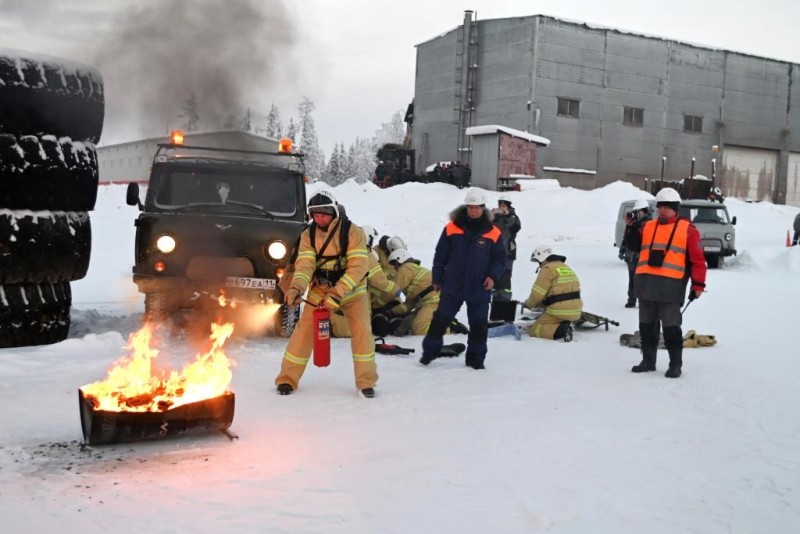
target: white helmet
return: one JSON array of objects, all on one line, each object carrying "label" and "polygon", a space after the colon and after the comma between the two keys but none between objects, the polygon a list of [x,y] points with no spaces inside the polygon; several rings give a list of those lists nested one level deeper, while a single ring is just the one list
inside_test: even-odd
[{"label": "white helmet", "polygon": [[650,206],[648,201],[644,199],[638,199],[634,204],[632,208],[633,211],[644,210],[649,210]]},{"label": "white helmet", "polygon": [[508,194],[501,194],[498,199],[498,203],[502,202],[507,204],[510,206],[512,202]]},{"label": "white helmet", "polygon": [[307,207],[308,213],[310,217],[314,212],[330,214],[337,218],[339,214],[339,209],[334,195],[330,191],[322,189],[309,199]]},{"label": "white helmet", "polygon": [[679,194],[675,189],[671,188],[661,188],[656,195],[656,203],[681,203],[681,198]]},{"label": "white helmet", "polygon": [[469,189],[465,198],[464,204],[468,206],[484,206],[486,203],[486,194],[482,189],[473,187]]},{"label": "white helmet", "polygon": [[390,254],[395,251],[399,249],[407,249],[407,244],[399,237],[395,236],[388,239],[386,246],[387,249]]},{"label": "white helmet", "polygon": [[411,257],[407,250],[402,248],[398,248],[389,255],[388,260],[391,263],[398,262],[396,263],[402,264],[411,259]]},{"label": "white helmet", "polygon": [[554,254],[550,246],[540,245],[533,252],[530,258],[532,262],[537,262],[541,264],[551,255]]},{"label": "white helmet", "polygon": [[373,227],[366,225],[362,225],[362,229],[365,235],[366,240],[366,244],[368,248],[372,248],[374,242],[376,237],[378,236],[378,232]]}]

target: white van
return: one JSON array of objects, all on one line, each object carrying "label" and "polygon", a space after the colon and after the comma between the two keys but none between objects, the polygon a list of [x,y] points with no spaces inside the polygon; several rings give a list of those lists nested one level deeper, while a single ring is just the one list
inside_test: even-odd
[{"label": "white van", "polygon": [[[689,220],[696,226],[700,234],[701,242],[708,267],[713,268],[721,267],[724,257],[736,255],[735,240],[735,231],[736,217],[730,218],[726,204],[714,201],[695,199],[682,200],[679,211],[680,216]],[[621,203],[615,227],[615,238],[614,247],[621,248],[625,227],[625,215],[631,211],[636,200],[628,200]],[[649,200],[651,212],[655,214],[656,208],[656,200]]]}]

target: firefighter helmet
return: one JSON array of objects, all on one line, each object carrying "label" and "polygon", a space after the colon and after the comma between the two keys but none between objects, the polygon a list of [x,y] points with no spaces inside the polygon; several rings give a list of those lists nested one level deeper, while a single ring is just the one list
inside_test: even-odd
[{"label": "firefighter helmet", "polygon": [[539,245],[533,252],[530,258],[532,262],[537,262],[541,264],[550,256],[553,254],[552,247],[544,245]]},{"label": "firefighter helmet", "polygon": [[407,250],[402,248],[398,248],[389,255],[388,260],[391,263],[395,263],[402,264],[411,259],[411,257]]},{"label": "firefighter helmet", "polygon": [[337,217],[339,213],[338,205],[334,196],[330,191],[325,190],[321,190],[308,200],[307,210],[310,217],[315,213],[323,213]]},{"label": "firefighter helmet", "polygon": [[403,239],[397,236],[395,236],[388,239],[386,246],[387,250],[390,254],[395,251],[399,249],[407,249],[407,246]]},{"label": "firefighter helmet", "polygon": [[376,237],[378,236],[378,232],[372,227],[367,225],[363,225],[362,229],[365,235],[366,240],[366,244],[368,248],[372,248],[374,242]]}]

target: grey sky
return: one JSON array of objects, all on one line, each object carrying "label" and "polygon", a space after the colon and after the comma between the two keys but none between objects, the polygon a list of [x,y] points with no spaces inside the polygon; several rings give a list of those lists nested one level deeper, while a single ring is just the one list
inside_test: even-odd
[{"label": "grey sky", "polygon": [[404,109],[414,95],[415,45],[457,27],[462,22],[464,9],[474,9],[479,20],[541,14],[800,63],[800,39],[796,28],[800,15],[800,2],[787,0],[740,1],[736,0],[654,0],[649,2],[624,0],[473,0],[469,2],[450,0],[297,0],[124,0],[0,0],[0,47],[21,49],[78,60],[100,68],[106,81],[108,113],[102,143],[125,141],[140,135],[159,135],[167,125],[169,112],[195,87],[211,88],[201,100],[202,109],[217,116],[243,111],[231,108],[226,102],[243,101],[265,114],[274,101],[287,121],[304,94],[316,104],[315,118],[321,146],[328,155],[336,142],[350,143],[356,136],[369,137],[397,111]]}]

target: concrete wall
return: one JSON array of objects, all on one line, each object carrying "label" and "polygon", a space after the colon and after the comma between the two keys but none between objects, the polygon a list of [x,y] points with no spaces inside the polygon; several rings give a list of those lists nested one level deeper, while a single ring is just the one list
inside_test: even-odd
[{"label": "concrete wall", "polygon": [[[474,125],[499,124],[550,138],[551,146],[538,150],[538,178],[556,177],[542,171],[543,166],[597,171],[595,177],[579,179],[580,187],[597,187],[621,179],[643,186],[645,177],[660,178],[662,156],[666,156],[664,178],[688,177],[695,158],[695,173],[710,176],[712,156],[720,162],[727,144],[779,152],[773,195],[778,203],[785,199],[790,152],[800,152],[800,82],[799,65],[722,50],[699,47],[666,39],[638,35],[540,16],[478,21],[477,39]],[[413,142],[423,166],[438,160],[456,160],[457,126],[453,122],[456,53],[461,49],[455,30],[417,46],[417,77],[415,87],[415,128]],[[579,118],[558,116],[558,97],[580,101]],[[644,109],[642,125],[623,125],[624,107]],[[686,114],[703,118],[701,132],[683,131]],[[720,173],[717,181],[725,189],[725,176]],[[710,147],[718,144],[721,153],[713,154]],[[427,139],[426,147],[420,152],[422,140]]]}]

